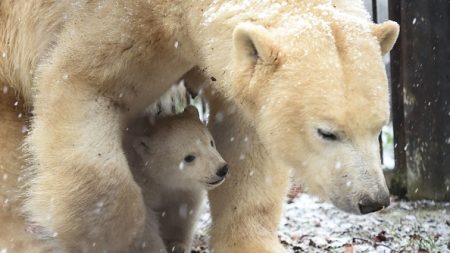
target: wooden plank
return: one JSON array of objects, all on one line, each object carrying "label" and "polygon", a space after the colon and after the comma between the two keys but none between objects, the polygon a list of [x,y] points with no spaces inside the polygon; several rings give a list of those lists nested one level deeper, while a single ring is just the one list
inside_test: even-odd
[{"label": "wooden plank", "polygon": [[[397,149],[404,149],[406,157],[407,179],[407,196],[412,199],[450,200],[450,77],[450,30],[449,26],[450,12],[450,2],[446,0],[434,0],[432,4],[428,1],[413,1],[401,0],[401,15],[400,19],[401,29],[400,69],[400,82],[403,86],[404,119],[403,126],[406,144],[401,143]],[[401,126],[397,124],[397,130],[401,131]],[[397,92],[402,87],[397,87]]]},{"label": "wooden plank", "polygon": [[378,11],[377,0],[372,0],[372,18],[375,23],[378,23]]},{"label": "wooden plank", "polygon": [[[404,108],[402,79],[400,73],[400,65],[402,36],[399,36],[398,40],[390,54],[391,89],[392,111],[392,116],[394,132],[394,148],[395,168],[392,175],[390,176],[388,184],[390,187],[391,194],[397,195],[402,198],[406,196],[406,178],[407,180],[406,171],[406,155],[404,149],[406,145],[404,130]],[[401,0],[389,0],[389,18],[401,24]],[[401,32],[403,31],[401,26]]]}]

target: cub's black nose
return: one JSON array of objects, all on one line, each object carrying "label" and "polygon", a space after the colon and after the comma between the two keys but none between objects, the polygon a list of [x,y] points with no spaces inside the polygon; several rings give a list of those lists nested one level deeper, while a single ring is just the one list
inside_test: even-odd
[{"label": "cub's black nose", "polygon": [[217,176],[221,177],[225,177],[227,175],[228,171],[228,165],[224,165],[223,167],[219,169],[216,173]]}]

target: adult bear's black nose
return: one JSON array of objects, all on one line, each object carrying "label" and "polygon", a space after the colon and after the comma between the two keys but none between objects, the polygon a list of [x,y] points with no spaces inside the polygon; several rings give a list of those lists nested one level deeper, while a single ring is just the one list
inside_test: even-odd
[{"label": "adult bear's black nose", "polygon": [[358,204],[361,214],[366,214],[381,210],[382,209],[388,207],[390,204],[389,194],[381,194],[374,199],[367,197],[363,198]]},{"label": "adult bear's black nose", "polygon": [[226,164],[216,172],[216,175],[220,177],[225,177],[227,175],[228,171],[228,165]]}]

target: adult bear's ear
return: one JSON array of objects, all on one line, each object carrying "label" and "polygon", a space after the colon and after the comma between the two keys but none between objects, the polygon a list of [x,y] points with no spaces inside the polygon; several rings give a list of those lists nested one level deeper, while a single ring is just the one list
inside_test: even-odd
[{"label": "adult bear's ear", "polygon": [[140,137],[136,137],[132,144],[133,148],[140,157],[143,158],[149,155],[151,142],[150,144],[150,138],[143,136],[138,136]]},{"label": "adult bear's ear", "polygon": [[276,62],[279,54],[279,50],[270,34],[270,32],[262,26],[249,23],[239,23],[236,27],[233,33],[234,51],[235,60],[238,65],[238,68],[252,67],[260,60],[264,64],[272,64]]},{"label": "adult bear's ear", "polygon": [[191,105],[188,106],[184,109],[183,114],[191,116],[196,118],[199,119],[199,113],[196,107]]},{"label": "adult bear's ear", "polygon": [[398,37],[399,33],[399,25],[395,22],[391,21],[387,21],[380,24],[375,25],[372,31],[372,34],[376,37],[380,44],[382,55],[384,55],[390,51],[393,47]]}]

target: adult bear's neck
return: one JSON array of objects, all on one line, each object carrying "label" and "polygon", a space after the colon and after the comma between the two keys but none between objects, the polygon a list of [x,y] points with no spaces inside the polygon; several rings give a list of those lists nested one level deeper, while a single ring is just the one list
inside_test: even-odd
[{"label": "adult bear's neck", "polygon": [[257,17],[252,17],[245,10],[244,4],[240,1],[202,0],[204,1],[197,1],[194,7],[187,1],[180,3],[183,7],[184,12],[180,16],[180,30],[178,36],[181,38],[179,42],[179,49],[185,55],[187,59],[193,59],[195,63],[203,73],[220,92],[225,96],[230,97],[230,87],[232,79],[233,53],[233,32],[236,26],[242,22],[251,22],[260,23]]}]

